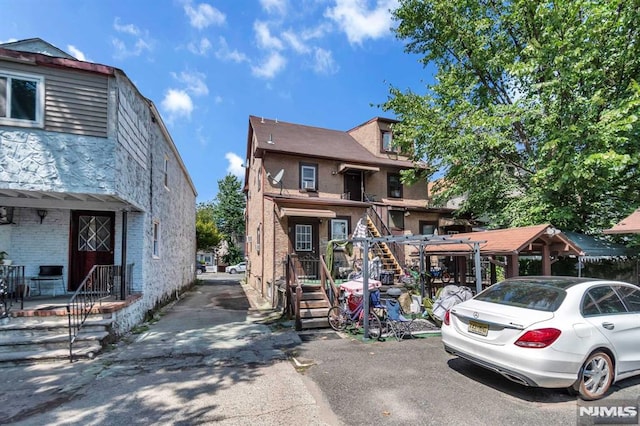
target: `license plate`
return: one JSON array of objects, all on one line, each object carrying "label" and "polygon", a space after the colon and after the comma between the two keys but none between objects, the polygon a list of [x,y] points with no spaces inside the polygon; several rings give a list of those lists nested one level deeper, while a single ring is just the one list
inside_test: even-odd
[{"label": "license plate", "polygon": [[478,322],[474,321],[469,321],[468,330],[469,333],[477,334],[483,336],[487,336],[489,327],[488,324]]}]

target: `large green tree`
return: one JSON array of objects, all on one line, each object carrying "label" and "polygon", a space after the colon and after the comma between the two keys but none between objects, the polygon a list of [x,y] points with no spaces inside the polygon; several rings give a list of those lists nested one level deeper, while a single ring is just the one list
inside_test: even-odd
[{"label": "large green tree", "polygon": [[[400,121],[394,128],[394,140],[417,161],[423,161],[431,166],[423,177],[442,177],[439,191],[443,198],[463,194],[468,197],[461,211],[490,219],[492,226],[515,226],[549,222],[566,230],[593,232],[608,227],[640,205],[640,126],[638,119],[640,104],[640,4],[636,1],[606,0],[560,0],[554,1],[520,0],[401,0],[394,14],[397,23],[396,36],[406,42],[406,52],[419,55],[427,69],[435,65],[435,76],[423,95],[391,86],[389,98],[383,107],[396,113]],[[404,176],[408,181],[421,175],[417,170]]]},{"label": "large green tree", "polygon": [[196,211],[196,231],[197,249],[205,251],[214,251],[222,239],[214,221],[214,207],[212,203],[198,203]]},{"label": "large green tree", "polygon": [[216,226],[227,243],[227,252],[224,256],[226,263],[233,263],[242,260],[241,254],[237,246],[241,236],[245,235],[245,214],[246,202],[245,197],[242,191],[242,184],[236,176],[230,174],[218,181],[218,191],[213,206],[213,213]]}]

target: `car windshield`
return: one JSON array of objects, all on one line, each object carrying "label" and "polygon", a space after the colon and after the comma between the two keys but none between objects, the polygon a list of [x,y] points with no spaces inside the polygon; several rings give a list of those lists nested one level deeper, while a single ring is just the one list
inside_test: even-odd
[{"label": "car windshield", "polygon": [[539,281],[504,281],[490,287],[476,296],[476,300],[542,311],[552,312],[557,310],[566,296],[566,292],[562,288]]}]

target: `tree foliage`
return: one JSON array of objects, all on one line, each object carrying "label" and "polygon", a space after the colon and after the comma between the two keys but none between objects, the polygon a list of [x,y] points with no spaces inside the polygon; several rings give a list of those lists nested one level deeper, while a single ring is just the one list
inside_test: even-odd
[{"label": "tree foliage", "polygon": [[196,231],[197,249],[205,251],[214,251],[220,242],[222,240],[214,221],[214,209],[212,203],[199,203],[196,210]]},{"label": "tree foliage", "polygon": [[240,181],[236,176],[230,174],[218,181],[218,191],[213,206],[213,210],[214,220],[217,228],[228,245],[227,263],[232,263],[243,259],[237,246],[239,240],[245,233],[245,214],[246,202],[245,197],[242,191],[242,185]]},{"label": "tree foliage", "polygon": [[[423,95],[393,87],[384,108],[395,112],[401,122],[394,126],[394,142],[412,154],[415,161],[425,161],[432,166],[423,177],[441,177],[440,194],[444,199],[456,195],[467,195],[461,211],[489,218],[493,226],[517,226],[549,222],[565,230],[592,232],[608,227],[640,205],[640,125],[638,121],[640,89],[636,80],[640,74],[640,3],[619,0],[561,0],[550,2],[531,0],[400,0],[399,8],[393,12],[398,25],[395,35],[406,42],[406,52],[420,55],[423,65],[435,65],[437,69],[434,81]],[[419,177],[418,170],[404,176],[408,180]]]}]

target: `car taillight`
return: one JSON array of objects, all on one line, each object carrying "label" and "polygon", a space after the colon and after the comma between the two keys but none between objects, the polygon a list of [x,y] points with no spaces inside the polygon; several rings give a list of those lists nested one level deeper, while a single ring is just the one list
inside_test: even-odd
[{"label": "car taillight", "polygon": [[450,326],[450,312],[448,309],[445,313],[443,320],[443,324],[448,326],[449,324]]},{"label": "car taillight", "polygon": [[548,346],[555,342],[562,332],[554,328],[542,328],[544,329],[529,330],[514,343],[518,346],[528,348],[543,348]]}]

